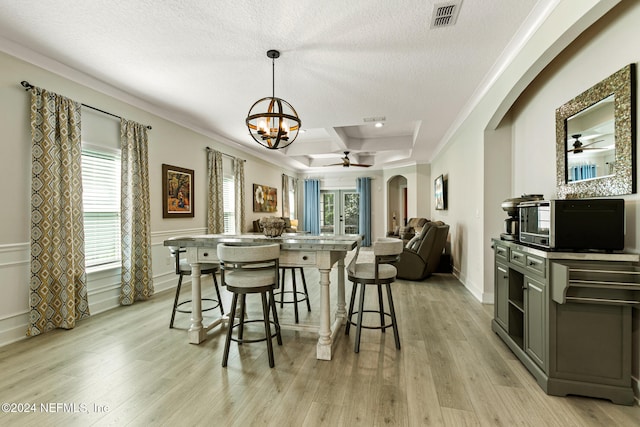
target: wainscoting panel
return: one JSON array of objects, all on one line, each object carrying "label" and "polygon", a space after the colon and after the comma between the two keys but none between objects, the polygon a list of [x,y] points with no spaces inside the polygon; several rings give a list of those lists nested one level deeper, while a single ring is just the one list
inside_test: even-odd
[{"label": "wainscoting panel", "polygon": [[0,291],[2,295],[0,302],[0,346],[25,338],[28,323],[30,266],[30,248],[29,243],[18,243],[12,244],[0,245]]},{"label": "wainscoting panel", "polygon": [[[0,346],[8,344],[26,338],[26,332],[29,320],[30,246],[28,242],[0,245],[0,291],[3,295],[0,299]],[[167,238],[189,235],[197,235],[206,234],[206,229],[188,229],[152,233],[152,259],[153,277],[155,293],[162,292],[176,287],[178,278],[175,272],[175,262],[164,242]],[[120,268],[113,268],[92,272],[87,275],[88,298],[91,315],[94,315],[119,306],[120,284]],[[184,284],[190,283],[190,279],[185,278]],[[170,313],[170,307],[166,310]]]}]

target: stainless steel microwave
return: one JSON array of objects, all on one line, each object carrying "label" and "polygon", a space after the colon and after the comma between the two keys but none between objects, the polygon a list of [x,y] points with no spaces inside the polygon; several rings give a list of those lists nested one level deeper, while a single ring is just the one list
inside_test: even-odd
[{"label": "stainless steel microwave", "polygon": [[556,200],[523,202],[518,205],[519,215],[519,239],[521,243],[532,245],[554,250],[590,250],[611,251],[624,249],[625,219],[624,199],[568,199],[566,200]]}]

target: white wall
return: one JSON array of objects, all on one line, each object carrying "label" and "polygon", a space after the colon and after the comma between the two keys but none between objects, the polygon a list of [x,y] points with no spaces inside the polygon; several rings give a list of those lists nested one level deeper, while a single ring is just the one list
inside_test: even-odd
[{"label": "white wall", "polygon": [[[496,163],[484,157],[495,155],[487,145],[505,137],[491,134],[508,131],[497,129],[520,94],[553,59],[582,32],[614,6],[619,1],[585,0],[580,2],[568,1],[559,1],[547,16],[519,47],[518,51],[502,69],[488,89],[469,105],[457,128],[448,136],[443,148],[434,158],[431,165],[431,176],[448,175],[449,189],[449,209],[445,211],[435,211],[432,205],[432,217],[450,224],[454,273],[480,301],[493,302],[493,276],[492,272],[493,258],[490,240],[501,232],[504,215],[500,207],[495,205],[496,200],[512,197],[525,188],[511,184],[492,190],[490,197],[486,197],[485,178],[488,184],[497,180],[485,177],[496,173],[498,177],[510,176],[512,166],[510,162]],[[485,214],[500,216],[500,221],[485,218]],[[539,137],[541,128],[531,133],[543,141],[544,135]],[[543,154],[538,151],[532,154],[533,159],[539,159]],[[554,133],[554,119],[547,124]],[[548,160],[552,166],[555,162],[554,156]],[[529,177],[531,183],[538,182],[535,178]],[[508,188],[515,193],[507,194]]]},{"label": "white wall", "polygon": [[[546,69],[518,101],[513,109],[514,173],[513,179],[514,190],[517,194],[527,192],[541,192],[548,198],[552,198],[556,195],[555,138],[555,109],[628,64],[640,62],[640,45],[628,41],[640,39],[640,2],[628,2],[614,10],[599,22],[590,28]],[[625,195],[626,219],[626,229],[625,246],[627,250],[638,252],[640,248],[638,240],[639,211],[640,195]],[[639,123],[640,115],[637,108],[635,122]],[[640,177],[636,168],[636,180]],[[637,99],[638,95],[637,90],[633,95]]]},{"label": "white wall", "polygon": [[[206,233],[206,146],[210,147],[231,155],[246,159],[246,230],[257,215],[252,212],[252,182],[277,187],[281,207],[281,174],[291,172],[274,166],[254,156],[248,155],[220,142],[126,103],[10,55],[0,52],[0,128],[2,132],[0,152],[5,180],[5,192],[8,196],[0,215],[0,345],[24,338],[28,322],[29,271],[30,254],[29,249],[31,140],[29,114],[29,94],[19,84],[24,80],[75,100],[153,127],[149,134],[149,157],[152,247],[154,285],[156,292],[175,287],[177,279],[173,269],[173,261],[163,243],[165,239],[179,235]],[[195,218],[162,219],[161,166],[164,163],[194,170]],[[88,294],[90,310],[94,314],[118,305],[120,275],[119,269],[88,274]],[[94,144],[119,147],[119,120],[83,107],[82,112],[82,138]],[[88,77],[77,74],[77,81],[93,82]],[[74,74],[73,70],[67,70],[69,74]],[[0,50],[8,46],[0,45]]]}]

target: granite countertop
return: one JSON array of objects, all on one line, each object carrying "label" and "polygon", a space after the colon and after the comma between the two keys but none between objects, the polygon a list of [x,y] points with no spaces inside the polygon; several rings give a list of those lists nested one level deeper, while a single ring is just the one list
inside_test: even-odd
[{"label": "granite countertop", "polygon": [[171,238],[164,241],[164,246],[197,247],[211,247],[220,243],[268,244],[269,243],[280,243],[283,250],[299,250],[303,249],[314,250],[337,250],[348,251],[353,249],[358,245],[361,240],[361,235],[335,235],[331,234],[321,235],[302,234],[292,233],[284,233],[278,237],[267,237],[262,234],[257,233],[253,234],[229,235],[231,234],[216,234],[189,236]]},{"label": "granite countertop", "polygon": [[491,238],[492,242],[500,243],[516,250],[543,258],[553,260],[573,260],[596,261],[613,261],[636,262],[640,261],[640,254],[621,251],[615,251],[610,253],[602,251],[578,251],[568,252],[548,250],[541,248],[536,248],[522,244],[518,242],[502,240],[499,238]]}]

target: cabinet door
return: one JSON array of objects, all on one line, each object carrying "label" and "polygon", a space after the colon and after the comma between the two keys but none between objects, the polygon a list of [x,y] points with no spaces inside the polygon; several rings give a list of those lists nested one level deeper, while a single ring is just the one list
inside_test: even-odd
[{"label": "cabinet door", "polygon": [[547,360],[546,353],[547,347],[547,323],[548,325],[546,302],[546,287],[544,284],[525,276],[525,351],[546,373],[546,366]]},{"label": "cabinet door", "polygon": [[509,277],[508,268],[506,265],[496,262],[495,267],[495,287],[494,316],[496,321],[506,330],[508,330],[508,297]]}]

